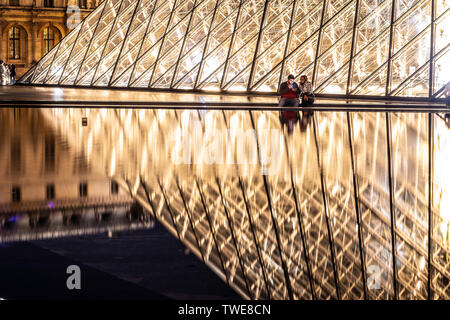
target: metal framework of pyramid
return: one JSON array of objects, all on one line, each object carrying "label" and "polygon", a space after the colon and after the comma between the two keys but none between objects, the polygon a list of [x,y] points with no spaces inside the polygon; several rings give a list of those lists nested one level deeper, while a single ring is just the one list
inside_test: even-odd
[{"label": "metal framework of pyramid", "polygon": [[[441,118],[433,114],[409,112],[331,112],[317,111],[305,132],[296,127],[289,138],[284,134],[276,111],[244,110],[215,110],[145,109],[78,109],[53,108],[39,110],[77,154],[86,154],[96,172],[102,172],[120,184],[197,257],[245,299],[450,299],[450,204],[448,157],[450,146],[450,132]],[[224,134],[231,129],[224,153],[220,157],[220,132]],[[186,151],[190,161],[174,161],[173,155]],[[80,127],[80,119],[87,115],[92,126]],[[258,150],[258,163],[246,150]],[[266,132],[272,132],[275,143],[267,143]],[[256,133],[239,138],[240,130]],[[209,146],[213,147],[215,160],[211,162]],[[264,176],[262,169],[271,167]]]},{"label": "metal framework of pyramid", "polygon": [[21,78],[20,83],[78,86],[136,87],[175,89],[198,89],[222,91],[256,91],[273,92],[288,74],[307,75],[312,81],[316,92],[337,94],[419,96],[428,97],[437,96],[448,79],[450,60],[450,46],[448,26],[450,22],[450,3],[446,0],[238,0],[105,0],[68,35]]}]

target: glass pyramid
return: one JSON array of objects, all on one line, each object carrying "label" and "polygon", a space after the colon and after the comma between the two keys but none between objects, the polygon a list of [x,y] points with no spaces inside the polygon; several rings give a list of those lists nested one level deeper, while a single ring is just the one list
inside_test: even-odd
[{"label": "glass pyramid", "polygon": [[223,91],[276,91],[281,80],[289,74],[299,75],[306,74],[312,81],[316,92],[365,95],[434,96],[448,82],[450,51],[450,3],[446,0],[189,0],[105,0],[52,50],[46,55],[20,79],[21,83],[73,86],[134,87],[176,89],[197,89]]}]

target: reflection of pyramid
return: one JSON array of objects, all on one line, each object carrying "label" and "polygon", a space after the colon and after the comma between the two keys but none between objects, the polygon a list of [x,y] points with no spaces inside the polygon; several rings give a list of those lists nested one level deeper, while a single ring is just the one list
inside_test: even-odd
[{"label": "reflection of pyramid", "polygon": [[305,74],[312,78],[316,92],[379,95],[425,96],[434,95],[444,84],[450,56],[449,31],[444,29],[450,22],[450,10],[448,2],[437,1],[434,7],[431,0],[389,0],[383,1],[361,0],[125,0],[105,0],[81,23],[21,79],[22,83],[86,86],[135,87],[225,90],[275,91],[280,80],[292,73],[296,75]]}]

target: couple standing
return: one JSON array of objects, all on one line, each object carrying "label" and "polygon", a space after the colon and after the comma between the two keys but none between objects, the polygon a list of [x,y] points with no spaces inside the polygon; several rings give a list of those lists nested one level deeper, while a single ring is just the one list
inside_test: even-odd
[{"label": "couple standing", "polygon": [[[281,83],[279,90],[280,99],[278,107],[280,108],[285,107],[291,107],[291,108],[282,109],[280,117],[282,124],[288,124],[288,132],[292,133],[295,122],[300,119],[298,110],[292,110],[292,108],[298,108],[300,103],[298,98],[302,98],[301,106],[303,107],[312,105],[314,101],[314,95],[312,91],[312,85],[305,74],[300,77],[300,86],[294,81],[295,77],[293,75],[289,75],[286,82]],[[302,120],[302,129],[305,129],[307,124],[313,113],[312,111],[303,111]]]},{"label": "couple standing", "polygon": [[8,65],[1,60],[0,61],[0,85],[4,86],[10,84],[15,84],[15,75],[16,77],[15,65],[13,64]]}]

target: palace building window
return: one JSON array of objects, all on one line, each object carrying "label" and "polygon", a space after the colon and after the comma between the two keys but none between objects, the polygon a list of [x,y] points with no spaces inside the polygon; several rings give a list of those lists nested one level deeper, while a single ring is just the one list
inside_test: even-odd
[{"label": "palace building window", "polygon": [[87,0],[78,0],[79,8],[82,9],[87,9]]},{"label": "palace building window", "polygon": [[17,27],[13,27],[9,29],[9,58],[12,59],[20,59],[20,29]]},{"label": "palace building window", "polygon": [[54,1],[52,0],[44,0],[44,7],[54,7]]},{"label": "palace building window", "polygon": [[12,6],[19,6],[20,4],[19,5],[19,0],[9,0],[9,5]]},{"label": "palace building window", "polygon": [[55,35],[54,28],[50,27],[46,27],[45,29],[44,27],[43,35],[44,47],[43,45],[44,50],[43,54],[45,55],[47,53],[54,47],[55,43]]}]

